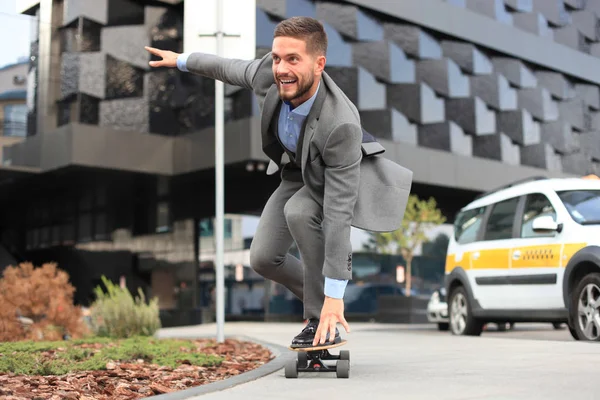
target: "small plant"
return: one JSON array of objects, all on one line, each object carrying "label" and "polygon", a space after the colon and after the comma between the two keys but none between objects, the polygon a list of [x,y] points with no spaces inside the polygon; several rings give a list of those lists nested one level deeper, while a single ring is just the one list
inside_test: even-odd
[{"label": "small plant", "polygon": [[38,268],[34,267],[32,263],[23,263],[18,266],[10,266],[6,268],[0,281],[0,342],[23,340],[60,340],[67,336],[74,338],[81,338],[88,333],[87,328],[82,318],[82,312],[81,308],[73,304],[73,296],[75,289],[69,282],[69,275],[64,271],[58,269],[55,263],[47,263]]},{"label": "small plant", "polygon": [[203,366],[208,367],[220,365],[223,360],[221,356],[206,353],[191,341],[172,339],[158,339],[147,337],[132,337],[127,339],[117,339],[112,342],[77,340],[66,342],[38,342],[39,346],[32,346],[29,342],[0,343],[0,373],[11,373],[29,375],[63,375],[70,372],[84,371],[105,370],[110,362],[137,362],[141,359],[148,363],[174,368],[184,364]]},{"label": "small plant", "polygon": [[139,297],[134,298],[127,288],[121,288],[102,275],[102,281],[106,289],[105,293],[99,285],[94,289],[97,298],[90,308],[91,314],[91,326],[96,336],[116,338],[127,338],[135,336],[151,336],[161,327],[158,304],[158,298],[153,298],[147,303],[142,290],[138,288]]}]

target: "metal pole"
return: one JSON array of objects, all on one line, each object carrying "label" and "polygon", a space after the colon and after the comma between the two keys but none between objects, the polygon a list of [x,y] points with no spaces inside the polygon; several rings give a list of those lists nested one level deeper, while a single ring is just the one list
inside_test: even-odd
[{"label": "metal pole", "polygon": [[[215,82],[215,159],[216,181],[216,224],[215,228],[216,250],[216,312],[217,334],[217,342],[221,343],[224,342],[224,259],[223,255],[224,245],[224,177],[224,82],[217,80]],[[217,21],[216,44],[218,56],[223,56],[223,13],[222,0],[217,0]]]}]

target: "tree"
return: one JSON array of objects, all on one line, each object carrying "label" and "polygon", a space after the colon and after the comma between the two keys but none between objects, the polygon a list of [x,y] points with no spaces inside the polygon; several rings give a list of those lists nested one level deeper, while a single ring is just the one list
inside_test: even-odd
[{"label": "tree", "polygon": [[421,244],[430,241],[425,232],[430,229],[445,222],[446,219],[437,207],[436,200],[431,197],[427,200],[421,200],[415,195],[410,195],[408,201],[401,227],[396,231],[385,233],[372,233],[370,239],[363,247],[368,250],[375,250],[381,253],[388,254],[398,254],[402,255],[406,262],[406,288],[407,296],[411,295],[411,268],[415,250]]}]

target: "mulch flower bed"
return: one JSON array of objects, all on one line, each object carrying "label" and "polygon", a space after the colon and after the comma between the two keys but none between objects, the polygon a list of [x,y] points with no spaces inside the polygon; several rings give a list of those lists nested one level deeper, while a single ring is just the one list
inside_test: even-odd
[{"label": "mulch flower bed", "polygon": [[[0,347],[0,371],[4,364],[4,369],[12,372],[0,372],[0,398],[5,400],[38,399],[61,400],[65,399],[80,400],[137,399],[182,390],[232,377],[259,367],[274,358],[268,349],[253,343],[228,339],[220,344],[208,339],[179,341],[187,346],[181,349],[184,355],[173,356],[172,352],[164,351],[153,354],[134,346],[133,354],[143,354],[144,358],[131,359],[125,360],[126,355],[115,356],[117,347],[113,342],[96,343],[90,342],[68,345],[56,345],[46,349],[24,350],[30,355],[34,354],[36,365],[30,369],[38,374],[14,373],[16,367],[27,361],[9,360],[10,355],[15,356],[17,351],[9,347]],[[61,366],[69,371],[63,374],[48,374],[38,373],[46,368],[50,371]],[[85,370],[86,363],[92,358],[101,362],[98,366]],[[148,349],[155,349],[160,339],[147,339],[155,341],[148,344]],[[101,356],[121,359],[100,358],[102,351],[107,349],[114,351]],[[161,365],[152,361],[168,359],[163,357],[171,357]],[[88,358],[82,360],[82,353]],[[63,364],[68,357],[69,364]],[[189,355],[190,361],[186,359],[185,354]],[[63,363],[56,367],[57,362]],[[14,364],[7,364],[8,360]]]}]

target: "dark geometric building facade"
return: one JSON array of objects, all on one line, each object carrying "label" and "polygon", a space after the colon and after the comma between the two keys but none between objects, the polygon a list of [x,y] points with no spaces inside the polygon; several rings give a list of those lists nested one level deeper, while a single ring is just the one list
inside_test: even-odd
[{"label": "dark geometric building facade", "polygon": [[[170,287],[160,287],[169,274],[177,276],[168,282],[192,282],[193,299],[186,307],[195,310],[210,289],[194,285],[203,269],[198,260],[199,221],[214,216],[214,81],[175,70],[150,69],[144,45],[183,52],[184,1],[102,0],[24,0],[20,12],[35,16],[37,29],[31,43],[28,136],[23,142],[4,149],[0,175],[0,247],[15,260],[58,261],[71,275],[78,289],[78,301],[85,303],[100,274],[127,277],[132,289],[141,286],[170,300]],[[530,175],[567,176],[600,172],[600,0],[326,0],[256,0],[256,58],[269,51],[276,22],[295,15],[309,15],[324,22],[329,41],[326,70],[359,109],[364,128],[378,138],[387,149],[385,156],[414,171],[413,192],[421,196],[434,196],[451,224],[455,212],[478,193]],[[226,213],[259,215],[266,200],[280,178],[265,175],[266,156],[261,152],[259,112],[250,91],[226,85],[225,113]]]}]

